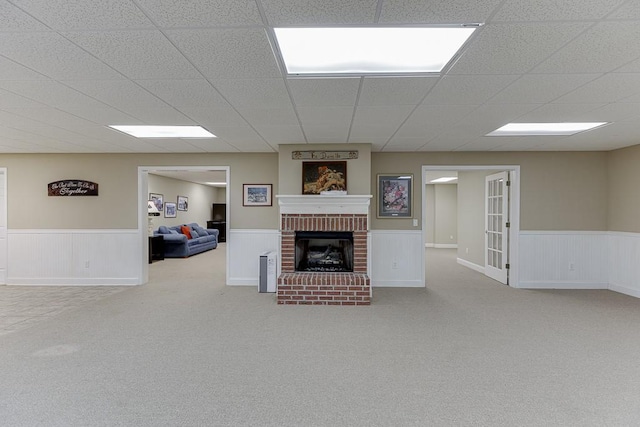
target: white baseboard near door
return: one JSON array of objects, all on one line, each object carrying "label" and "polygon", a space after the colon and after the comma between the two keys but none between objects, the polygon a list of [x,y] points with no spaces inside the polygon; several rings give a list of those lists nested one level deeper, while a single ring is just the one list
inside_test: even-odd
[{"label": "white baseboard near door", "polygon": [[468,261],[460,258],[457,258],[457,263],[463,266],[484,274],[485,274],[485,269],[484,267]]},{"label": "white baseboard near door", "polygon": [[604,290],[609,289],[608,283],[586,282],[570,282],[566,281],[562,282],[547,281],[533,282],[525,282],[521,281],[519,287],[525,289],[556,289],[579,290]]}]

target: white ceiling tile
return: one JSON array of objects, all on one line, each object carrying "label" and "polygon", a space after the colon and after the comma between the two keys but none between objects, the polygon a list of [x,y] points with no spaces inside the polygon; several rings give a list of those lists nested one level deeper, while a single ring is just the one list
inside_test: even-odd
[{"label": "white ceiling tile", "polygon": [[529,74],[523,76],[487,102],[493,104],[503,103],[506,104],[516,104],[525,102],[534,104],[539,103],[541,104],[553,101],[555,99],[598,77],[600,74]]},{"label": "white ceiling tile", "polygon": [[471,105],[454,105],[432,106],[421,105],[415,111],[398,131],[397,137],[424,138],[430,136],[435,132],[439,134],[441,129],[452,126],[461,120],[478,107]]},{"label": "white ceiling tile", "polygon": [[203,107],[182,107],[178,109],[188,118],[189,118],[195,123],[197,123],[205,127],[215,134],[215,129],[220,126],[247,126],[246,122],[235,110],[230,107],[222,108],[213,107],[209,108]]},{"label": "white ceiling tile", "polygon": [[413,106],[395,106],[393,107],[359,107],[357,108],[351,131],[350,139],[366,137],[376,138],[390,138],[404,121],[415,107]]},{"label": "white ceiling tile", "polygon": [[294,101],[297,106],[351,106],[355,105],[357,95],[360,82],[360,78],[354,78],[350,79],[291,79],[287,81]]},{"label": "white ceiling tile", "polygon": [[227,99],[229,103],[235,107],[249,106],[255,108],[286,108],[291,106],[291,102],[284,83],[282,79],[226,79],[211,81],[217,90]]},{"label": "white ceiling tile", "polygon": [[85,32],[65,32],[65,36],[129,78],[134,79],[143,79],[200,78],[201,76],[189,62],[159,30],[142,30],[138,31],[130,30],[131,31]]},{"label": "white ceiling tile", "polygon": [[4,90],[0,90],[0,109],[17,108],[21,108],[32,107],[30,108],[44,107],[44,105],[38,102],[26,97]]},{"label": "white ceiling tile", "polygon": [[[182,113],[180,111],[170,107],[156,107],[152,108],[127,109],[129,110],[124,112],[141,121],[142,123],[150,125],[194,125],[198,124]],[[119,123],[110,123],[113,124],[121,124]]]},{"label": "white ceiling tile", "polygon": [[348,128],[352,119],[354,109],[350,107],[299,107],[298,111],[300,119],[303,125],[315,125],[330,126],[337,125],[342,127],[346,126]]},{"label": "white ceiling tile", "polygon": [[481,104],[485,102],[501,90],[517,79],[517,75],[492,75],[470,76],[451,75],[441,78],[422,103],[428,105],[451,104]]},{"label": "white ceiling tile", "polygon": [[50,78],[57,79],[114,79],[123,78],[120,74],[58,34],[51,32],[37,32],[29,33],[25,32],[7,33],[0,32],[0,54],[13,61]]},{"label": "white ceiling tile", "polygon": [[395,151],[418,150],[428,142],[428,139],[423,137],[398,137],[396,136],[384,146],[384,151]]},{"label": "white ceiling tile", "polygon": [[153,108],[168,107],[168,104],[153,95],[130,80],[75,80],[71,81],[62,81],[62,83],[84,94],[105,104],[129,113],[142,109]]},{"label": "white ceiling tile", "polygon": [[260,135],[272,145],[285,144],[304,143],[305,139],[300,127],[301,126],[274,126],[263,125],[255,127]]},{"label": "white ceiling tile", "polygon": [[213,139],[199,139],[189,140],[189,144],[195,147],[197,147],[206,152],[236,152],[240,151],[237,148],[230,145],[225,141],[219,138]]},{"label": "white ceiling tile", "polygon": [[603,73],[612,71],[634,59],[640,58],[640,43],[636,42],[640,39],[640,27],[636,21],[619,21],[617,22],[605,22],[595,25],[579,37],[569,43],[538,66],[532,71],[538,73]]},{"label": "white ceiling tile", "polygon": [[17,107],[5,109],[6,112],[19,116],[30,122],[37,122],[72,130],[79,132],[83,132],[87,131],[94,132],[96,124],[84,119],[55,108],[47,107]]},{"label": "white ceiling tile", "polygon": [[28,80],[47,79],[47,77],[31,69],[21,65],[4,57],[0,57],[0,80]]},{"label": "white ceiling tile", "polygon": [[556,103],[612,103],[628,97],[640,94],[640,73],[633,74],[629,73],[609,73],[588,83],[561,97],[554,101]]},{"label": "white ceiling tile", "polygon": [[228,107],[228,103],[224,99],[206,79],[174,79],[170,80],[164,79],[162,80],[138,80],[135,82],[166,102],[177,107]]},{"label": "white ceiling tile", "polygon": [[510,122],[519,121],[523,115],[540,107],[536,104],[486,104],[478,108],[471,112],[452,126],[448,127],[444,132],[451,132],[454,128],[470,132],[470,136],[482,136]]},{"label": "white ceiling tile", "polygon": [[640,18],[640,3],[636,0],[627,0],[625,4],[607,17],[608,19],[639,20]]},{"label": "white ceiling tile", "polygon": [[495,8],[503,0],[487,0],[471,2],[467,0],[432,0],[428,1],[420,0],[396,0],[392,1],[383,1],[380,19],[380,23],[397,23],[401,24],[410,23],[429,23],[446,24],[486,22]]},{"label": "white ceiling tile", "polygon": [[374,147],[377,147],[377,150],[381,149],[387,142],[389,138],[367,137],[355,137],[352,135],[349,139],[348,143],[355,143],[370,144]]},{"label": "white ceiling tile", "polygon": [[249,122],[256,126],[260,126],[264,125],[269,126],[299,126],[299,121],[292,108],[255,108],[239,107],[238,110],[241,115]]},{"label": "white ceiling tile", "polygon": [[434,77],[417,77],[395,78],[379,78],[365,77],[358,103],[365,106],[406,105],[415,105],[419,104],[426,94],[436,83],[438,79]]},{"label": "white ceiling tile", "polygon": [[59,82],[51,80],[38,80],[36,81],[0,81],[0,88],[49,106],[65,110],[75,108],[90,108],[105,107],[105,104],[98,101],[75,90]]},{"label": "white ceiling tile", "polygon": [[625,0],[564,0],[560,1],[556,0],[511,0],[504,3],[493,17],[491,22],[506,21],[549,21],[560,20],[564,21],[579,20],[590,20],[602,18],[609,14],[622,4]]},{"label": "white ceiling tile", "polygon": [[633,104],[627,104],[625,99],[625,103],[614,103],[606,104],[600,107],[591,110],[582,114],[581,119],[585,121],[598,121],[615,122],[619,121],[632,120],[636,122],[640,122],[640,98]]},{"label": "white ceiling tile", "polygon": [[170,138],[166,139],[162,138],[158,138],[154,139],[149,139],[148,142],[151,145],[159,148],[167,152],[175,153],[179,153],[200,152],[204,152],[205,150],[192,144],[187,140]]},{"label": "white ceiling tile", "polygon": [[359,0],[355,1],[333,0],[260,0],[264,8],[267,19],[271,26],[311,25],[348,24],[373,24],[375,20],[377,0]]},{"label": "white ceiling tile", "polygon": [[[525,23],[521,24],[487,24],[477,36],[473,36],[472,40],[462,56],[450,69],[449,74],[525,74],[587,28],[590,24],[584,23]],[[555,71],[546,71],[552,73]]]},{"label": "white ceiling tile", "polygon": [[186,1],[164,0],[137,0],[137,4],[144,9],[157,25],[161,27],[201,27],[247,25],[258,25],[262,23],[255,1],[239,0],[192,0]]},{"label": "white ceiling tile", "polygon": [[37,0],[15,0],[12,2],[53,29],[59,30],[80,29],[110,29],[133,28],[149,28],[153,25],[140,9],[136,7],[135,3],[129,0],[118,0],[84,1],[52,0],[43,1]]},{"label": "white ceiling tile", "polygon": [[37,31],[45,31],[49,29],[44,24],[17,7],[6,1],[0,2],[0,27],[4,31],[26,31],[30,30]]},{"label": "white ceiling tile", "polygon": [[256,28],[249,28],[245,29],[188,30],[169,30],[165,32],[184,54],[206,77],[214,79],[227,78],[231,79],[240,78],[275,78],[281,75],[264,29]]},{"label": "white ceiling tile", "polygon": [[595,109],[603,106],[605,104],[552,104],[543,105],[529,112],[525,113],[517,118],[517,122],[569,122],[584,121],[583,117],[587,113]]},{"label": "white ceiling tile", "polygon": [[325,141],[335,143],[346,142],[348,138],[349,127],[336,125],[331,127],[320,125],[304,125],[304,131],[309,143]]},{"label": "white ceiling tile", "polygon": [[433,138],[421,147],[418,147],[420,151],[453,151],[463,146],[468,143],[470,139],[468,136],[464,137],[448,133],[447,134]]},{"label": "white ceiling tile", "polygon": [[638,60],[633,60],[622,66],[616,69],[615,68],[615,72],[626,73],[624,72],[636,73],[640,73],[640,59],[636,59]]}]

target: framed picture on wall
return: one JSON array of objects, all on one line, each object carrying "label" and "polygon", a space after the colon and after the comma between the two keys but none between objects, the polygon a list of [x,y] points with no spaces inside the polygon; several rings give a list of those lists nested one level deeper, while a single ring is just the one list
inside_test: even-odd
[{"label": "framed picture on wall", "polygon": [[243,184],[243,206],[272,206],[272,184]]},{"label": "framed picture on wall", "polygon": [[153,201],[153,202],[158,210],[158,211],[162,212],[164,209],[163,198],[163,194],[151,193],[149,195],[149,200]]},{"label": "framed picture on wall", "polygon": [[322,162],[302,162],[302,194],[319,194],[324,191],[347,191],[347,161],[324,161]]},{"label": "framed picture on wall", "polygon": [[177,215],[176,203],[170,202],[166,202],[165,205],[165,213],[164,217],[167,218],[175,218]]},{"label": "framed picture on wall", "polygon": [[377,212],[377,217],[382,218],[408,218],[412,217],[412,186],[413,174],[379,174],[377,177],[377,197],[378,201]]},{"label": "framed picture on wall", "polygon": [[188,197],[182,196],[177,196],[177,210],[182,211],[187,211],[188,209]]}]

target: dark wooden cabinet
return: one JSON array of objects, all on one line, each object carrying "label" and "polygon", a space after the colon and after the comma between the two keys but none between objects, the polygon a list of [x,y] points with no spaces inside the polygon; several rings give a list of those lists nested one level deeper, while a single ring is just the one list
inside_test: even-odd
[{"label": "dark wooden cabinet", "polygon": [[207,228],[210,229],[217,229],[219,232],[218,238],[218,242],[226,242],[226,221],[207,221]]},{"label": "dark wooden cabinet", "polygon": [[149,250],[149,265],[155,260],[164,260],[164,240],[163,236],[149,236],[149,244],[148,242]]}]

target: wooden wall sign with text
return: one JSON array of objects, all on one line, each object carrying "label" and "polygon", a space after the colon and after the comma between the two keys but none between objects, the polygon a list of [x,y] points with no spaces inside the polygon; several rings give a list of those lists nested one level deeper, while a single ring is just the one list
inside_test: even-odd
[{"label": "wooden wall sign with text", "polygon": [[53,182],[48,184],[48,196],[98,196],[98,184],[93,182],[83,180],[71,179],[69,180],[62,180]]}]

